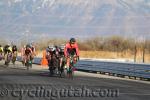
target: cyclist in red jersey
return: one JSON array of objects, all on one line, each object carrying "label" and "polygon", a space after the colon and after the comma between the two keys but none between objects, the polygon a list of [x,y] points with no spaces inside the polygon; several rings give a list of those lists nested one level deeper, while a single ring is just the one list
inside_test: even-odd
[{"label": "cyclist in red jersey", "polygon": [[67,59],[66,67],[69,68],[70,60],[69,56],[71,55],[74,56],[74,60],[77,61],[77,58],[79,61],[79,49],[76,41],[75,38],[71,38],[69,42],[65,45],[64,54]]}]

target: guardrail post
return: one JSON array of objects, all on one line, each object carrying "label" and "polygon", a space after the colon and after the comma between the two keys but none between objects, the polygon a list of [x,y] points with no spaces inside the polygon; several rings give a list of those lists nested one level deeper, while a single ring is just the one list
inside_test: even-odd
[{"label": "guardrail post", "polygon": [[134,62],[136,62],[137,50],[137,48],[135,44],[134,53]]},{"label": "guardrail post", "polygon": [[142,57],[142,61],[144,64],[145,60],[145,42],[143,45],[143,50],[142,54],[143,52]]}]

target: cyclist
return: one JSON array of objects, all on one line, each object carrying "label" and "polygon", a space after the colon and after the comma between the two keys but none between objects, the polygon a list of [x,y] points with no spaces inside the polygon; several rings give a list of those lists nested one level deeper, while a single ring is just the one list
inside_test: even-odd
[{"label": "cyclist", "polygon": [[35,43],[32,41],[30,45],[31,51],[32,49],[31,61],[33,61],[33,60],[36,55]]},{"label": "cyclist", "polygon": [[51,46],[52,45],[48,46],[48,48],[46,50],[46,58],[48,62],[48,63],[50,74],[51,77],[54,73],[53,71],[55,70],[54,61],[54,56],[55,58],[54,54],[55,48],[53,45]]},{"label": "cyclist", "polygon": [[26,45],[24,45],[21,49],[21,55],[22,63],[24,66],[25,57],[25,53]]},{"label": "cyclist", "polygon": [[17,47],[18,46],[14,45],[12,47],[12,57],[13,57],[12,61],[14,65],[17,57],[17,50],[18,52]]},{"label": "cyclist", "polygon": [[54,70],[56,69],[58,73],[59,67],[59,50],[58,46],[48,46],[48,48],[46,50],[46,57],[48,61],[49,70],[50,72],[50,76],[54,74]]},{"label": "cyclist", "polygon": [[6,55],[8,53],[12,52],[12,46],[11,48],[10,44],[6,44],[8,45],[5,45],[4,50],[4,55]]},{"label": "cyclist", "polygon": [[49,55],[53,56],[54,54],[58,59],[59,55],[59,50],[58,46],[48,46],[46,49],[47,55],[51,54]]},{"label": "cyclist", "polygon": [[3,53],[3,48],[0,44],[0,53]]},{"label": "cyclist", "polygon": [[59,62],[60,60],[59,65],[61,73],[62,74],[64,70],[64,69],[66,66],[65,67],[66,63],[66,59],[64,53],[65,45],[63,43],[59,48]]},{"label": "cyclist", "polygon": [[8,47],[11,45],[8,44],[4,46],[4,57],[6,55],[8,51]]},{"label": "cyclist", "polygon": [[12,53],[17,52],[17,46],[15,45],[12,46],[12,52],[14,52]]},{"label": "cyclist", "polygon": [[3,48],[0,44],[0,60],[4,59],[3,58]]},{"label": "cyclist", "polygon": [[64,52],[65,46],[63,43],[59,48],[60,51],[59,52],[60,56],[64,56]]},{"label": "cyclist", "polygon": [[32,55],[32,50],[29,44],[27,44],[25,49],[24,52],[24,61],[25,59],[24,63],[26,63],[27,59],[30,59],[31,61]]},{"label": "cyclist", "polygon": [[33,56],[37,56],[36,55],[35,43],[33,41],[30,45],[31,51],[32,49]]},{"label": "cyclist", "polygon": [[65,45],[64,44],[59,47],[60,52],[59,50],[60,60],[60,66],[62,66],[62,63],[65,62],[65,57],[64,53]]},{"label": "cyclist", "polygon": [[46,49],[46,58],[49,64],[51,58],[52,46],[48,46]]},{"label": "cyclist", "polygon": [[5,61],[5,65],[7,65],[8,55],[9,54],[11,55],[9,56],[11,60],[12,48],[10,45],[11,44],[7,44],[4,48],[4,53]]},{"label": "cyclist", "polygon": [[71,38],[69,42],[65,45],[64,54],[67,59],[67,63],[66,64],[67,70],[69,70],[70,62],[70,58],[68,57],[73,56],[74,56],[74,61],[77,61],[77,57],[79,61],[79,51],[77,43],[75,38]]},{"label": "cyclist", "polygon": [[49,64],[49,60],[50,61],[53,54],[54,50],[55,49],[53,45],[49,45],[46,49],[46,57],[48,61]]}]

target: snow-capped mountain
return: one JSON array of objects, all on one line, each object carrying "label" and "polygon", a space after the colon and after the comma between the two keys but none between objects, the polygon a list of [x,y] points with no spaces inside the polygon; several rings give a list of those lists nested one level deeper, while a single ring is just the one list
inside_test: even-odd
[{"label": "snow-capped mountain", "polygon": [[81,37],[87,37],[99,35],[100,36],[114,35],[114,34],[126,36],[132,36],[136,37],[141,36],[150,37],[150,0],[0,0],[0,35],[4,34],[4,38],[11,38],[15,39],[19,37],[22,38],[21,36],[34,38],[43,36],[44,37]]}]

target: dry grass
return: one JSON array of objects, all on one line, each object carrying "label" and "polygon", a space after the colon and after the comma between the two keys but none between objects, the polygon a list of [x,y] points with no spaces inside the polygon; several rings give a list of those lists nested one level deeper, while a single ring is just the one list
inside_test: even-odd
[{"label": "dry grass", "polygon": [[123,56],[123,53],[112,52],[108,51],[80,51],[80,53],[81,57],[90,58],[108,58],[112,59],[123,58],[129,58],[131,57],[128,57],[132,55],[127,55],[126,52]]},{"label": "dry grass", "polygon": [[[127,60],[134,59],[134,56],[132,52],[131,51],[127,51],[121,52],[117,54],[116,52],[104,51],[80,51],[80,57],[83,58],[90,58],[105,59],[126,59]],[[140,51],[138,52],[137,53],[137,59],[136,57],[137,62],[142,62],[142,52]],[[145,57],[145,61],[146,63],[150,63],[150,54],[146,54]],[[43,55],[43,51],[37,51],[36,56],[38,57],[42,57]]]},{"label": "dry grass", "polygon": [[[129,60],[134,60],[134,51],[137,50],[137,58],[136,56],[137,62],[142,62],[142,48],[145,48],[145,50],[147,53],[145,55],[145,60],[146,64],[148,61],[150,64],[150,40],[145,42],[139,42],[135,43],[134,39],[130,38],[126,38],[118,36],[112,36],[108,37],[98,37],[88,38],[84,40],[77,40],[78,42],[79,49],[81,50],[80,52],[80,56],[83,58],[94,58],[111,59],[123,59],[131,61]],[[41,51],[47,48],[48,45],[58,45],[65,44],[67,41],[63,39],[51,38],[41,38],[40,41],[37,41],[36,48],[36,50],[40,50],[37,52],[37,56],[40,57],[42,57],[42,53]],[[117,52],[118,50],[118,54]]]},{"label": "dry grass", "polygon": [[[80,56],[84,58],[95,58],[110,59],[121,59],[119,58],[124,59],[129,59],[127,60],[131,59],[134,59],[134,56],[132,52],[130,51],[126,51],[117,53],[117,52],[103,51],[80,51]],[[142,52],[137,52],[137,58],[136,56],[137,62],[142,62]],[[150,54],[146,54],[145,57],[145,61],[146,63],[150,63]]]}]

